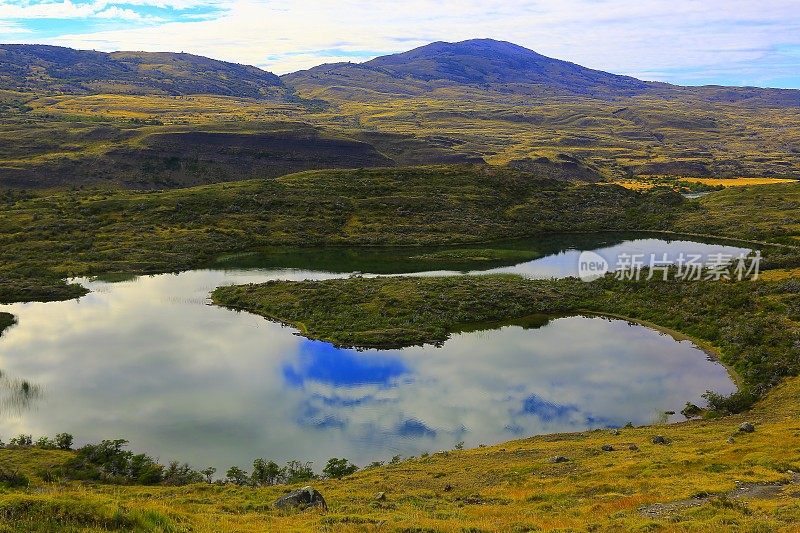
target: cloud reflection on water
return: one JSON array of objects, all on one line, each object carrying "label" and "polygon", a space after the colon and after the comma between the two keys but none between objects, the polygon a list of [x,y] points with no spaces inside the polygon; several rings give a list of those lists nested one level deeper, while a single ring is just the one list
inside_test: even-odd
[{"label": "cloud reflection on water", "polygon": [[[244,271],[205,270],[140,278],[120,283],[88,282],[96,291],[77,301],[6,306],[20,321],[0,339],[0,367],[9,375],[27,377],[48,392],[36,401],[37,409],[0,412],[3,439],[22,432],[40,435],[69,431],[81,442],[127,437],[135,449],[161,454],[161,460],[184,459],[196,466],[246,466],[254,457],[313,460],[318,468],[331,456],[346,457],[358,463],[449,448],[463,439],[470,446],[531,434],[650,422],[666,410],[679,411],[687,401],[698,402],[706,388],[727,394],[734,386],[722,366],[712,363],[694,345],[624,321],[582,317],[558,318],[535,330],[512,325],[495,330],[455,335],[441,347],[413,347],[402,350],[348,350],[293,335],[293,330],[255,316],[201,304],[216,285],[281,279],[330,278],[330,273],[279,269]],[[532,271],[534,262],[518,266],[518,270]]]}]

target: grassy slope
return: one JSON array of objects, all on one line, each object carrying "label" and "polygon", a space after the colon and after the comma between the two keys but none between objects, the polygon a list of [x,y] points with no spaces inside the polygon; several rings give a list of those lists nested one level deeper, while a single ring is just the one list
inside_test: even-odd
[{"label": "grassy slope", "polygon": [[[439,531],[443,532],[560,530],[565,531],[717,531],[737,528],[743,531],[794,531],[800,518],[796,486],[776,487],[768,498],[733,498],[723,496],[737,487],[737,483],[789,482],[800,466],[800,380],[794,379],[783,384],[750,413],[718,420],[690,422],[671,426],[622,429],[618,436],[606,431],[541,436],[488,447],[415,458],[398,464],[364,470],[346,479],[312,483],[326,496],[330,511],[278,512],[269,506],[287,487],[272,487],[259,489],[201,485],[182,487],[124,487],[37,482],[35,490],[0,491],[0,531],[86,531],[124,529],[175,531]],[[0,450],[0,461],[12,461],[31,474],[66,458],[64,452]],[[655,518],[640,514],[639,507],[687,499],[692,506],[663,511]],[[737,434],[737,426],[747,419],[757,426],[754,434]],[[654,445],[649,440],[658,433],[672,440],[669,446]],[[549,458],[563,454],[571,461],[552,465]],[[378,490],[388,494],[385,503],[373,499]],[[615,446],[613,453],[600,451],[606,443]],[[640,451],[627,449],[633,443]]]},{"label": "grassy slope", "polygon": [[[450,88],[413,98],[354,99],[349,95],[306,92],[303,97],[330,99],[330,105],[270,102],[222,96],[139,96],[131,95],[43,96],[31,93],[0,92],[0,147],[0,167],[7,176],[27,168],[34,178],[50,184],[106,183],[120,173],[143,186],[169,186],[216,181],[212,173],[193,175],[193,154],[177,149],[163,158],[181,161],[181,169],[161,168],[159,159],[152,161],[158,176],[126,175],[124,165],[107,164],[98,169],[105,155],[118,149],[132,150],[146,135],[176,131],[237,131],[252,133],[268,130],[288,121],[303,127],[321,127],[332,133],[363,139],[403,165],[437,161],[412,161],[415,155],[431,150],[441,154],[481,156],[494,165],[544,156],[554,159],[560,154],[585,160],[601,168],[609,176],[626,177],[631,173],[682,176],[776,176],[797,177],[800,116],[796,108],[750,107],[744,104],[702,102],[691,99],[670,100],[643,96],[611,102],[586,98],[543,97],[534,105],[507,95],[498,103],[479,91],[467,94]],[[386,135],[407,135],[403,141],[392,142]],[[26,187],[35,187],[36,179],[29,178]],[[58,168],[59,180],[50,175]],[[466,100],[470,106],[453,105]],[[147,161],[132,161],[140,166]]]},{"label": "grassy slope", "polygon": [[[609,102],[588,99],[562,98],[543,99],[533,106],[509,97],[502,103],[481,100],[480,95],[466,95],[444,88],[439,92],[421,97],[355,101],[348,95],[301,93],[305,96],[329,98],[338,106],[309,120],[347,127],[352,124],[385,132],[413,134],[423,139],[457,144],[460,149],[482,155],[491,164],[504,164],[510,161],[542,156],[553,158],[560,154],[576,157],[603,168],[610,175],[623,177],[629,174],[666,174],[676,176],[774,176],[797,177],[798,155],[790,146],[796,145],[800,114],[796,108],[771,109],[729,104],[711,104],[686,100],[665,100],[649,97],[638,97]],[[470,99],[468,109],[453,108],[453,100]],[[776,124],[785,125],[787,129],[776,131]]]},{"label": "grassy slope", "polygon": [[800,183],[744,187],[716,192],[700,199],[704,212],[688,213],[675,224],[675,230],[702,231],[713,234],[739,235],[744,238],[773,241],[796,245],[800,242]]}]

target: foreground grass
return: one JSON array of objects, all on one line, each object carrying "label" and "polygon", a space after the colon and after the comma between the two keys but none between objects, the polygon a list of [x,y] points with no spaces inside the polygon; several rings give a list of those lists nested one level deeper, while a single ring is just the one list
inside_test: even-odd
[{"label": "foreground grass", "polygon": [[[0,449],[0,463],[16,463],[35,480],[30,489],[0,489],[0,531],[359,531],[430,531],[434,532],[559,530],[564,531],[794,531],[800,518],[800,507],[795,496],[800,487],[790,483],[800,464],[800,379],[791,379],[778,386],[748,414],[716,420],[699,420],[667,426],[620,429],[618,435],[606,430],[535,437],[472,450],[452,451],[408,459],[397,464],[365,469],[345,479],[312,482],[328,500],[329,511],[282,512],[274,510],[270,504],[290,487],[250,488],[202,484],[179,487],[155,487],[88,485],[70,482],[43,482],[37,475],[70,458],[71,452]],[[738,426],[746,420],[756,424],[754,434],[737,433]],[[656,445],[650,441],[654,435],[665,435],[670,445]],[[761,492],[744,490],[731,493],[738,487],[767,487]],[[560,454],[570,461],[551,464],[550,459]],[[386,501],[377,501],[374,494],[385,491]],[[600,450],[607,443],[615,448],[610,453]],[[680,502],[667,508],[653,504]]]}]

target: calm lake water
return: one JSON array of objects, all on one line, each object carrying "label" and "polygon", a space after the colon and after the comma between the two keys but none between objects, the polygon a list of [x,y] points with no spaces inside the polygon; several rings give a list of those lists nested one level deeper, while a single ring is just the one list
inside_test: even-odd
[{"label": "calm lake water", "polygon": [[[648,423],[658,420],[664,411],[679,411],[687,401],[700,403],[704,390],[730,393],[735,389],[725,369],[692,344],[626,321],[577,316],[534,320],[483,331],[456,334],[441,347],[428,346],[394,350],[347,350],[299,337],[292,330],[259,317],[207,305],[208,293],[218,285],[282,279],[321,279],[345,276],[351,272],[432,275],[448,272],[514,272],[533,277],[558,277],[576,274],[579,250],[594,250],[614,264],[617,253],[739,253],[747,250],[719,244],[595,235],[554,238],[482,246],[514,251],[515,259],[485,263],[464,258],[442,263],[425,251],[337,250],[245,255],[225,258],[211,268],[181,273],[132,278],[122,281],[81,280],[93,292],[77,301],[0,306],[20,321],[0,338],[0,437],[5,441],[16,434],[51,435],[64,431],[75,434],[78,444],[108,438],[127,438],[133,449],[157,455],[163,461],[178,459],[199,467],[249,466],[254,457],[311,460],[318,471],[331,456],[346,457],[359,464],[451,448],[461,440],[471,447],[541,433]],[[23,395],[19,388],[24,379],[31,385]]]}]

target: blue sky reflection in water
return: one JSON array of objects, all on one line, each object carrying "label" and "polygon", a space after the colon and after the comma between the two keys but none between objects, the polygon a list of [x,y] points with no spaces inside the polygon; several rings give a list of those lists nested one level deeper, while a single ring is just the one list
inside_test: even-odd
[{"label": "blue sky reflection in water", "polygon": [[[729,393],[734,387],[724,368],[710,361],[694,345],[624,321],[582,317],[557,318],[534,330],[517,326],[455,335],[443,345],[381,351],[341,349],[294,335],[293,330],[252,315],[204,305],[208,292],[218,285],[281,278],[327,278],[335,275],[319,271],[253,269],[249,270],[205,270],[138,278],[122,283],[86,282],[95,291],[78,301],[3,306],[20,320],[0,338],[0,368],[11,378],[29,380],[41,393],[28,409],[0,412],[3,440],[21,432],[38,435],[69,431],[82,442],[127,437],[135,449],[161,454],[160,460],[182,459],[198,466],[247,466],[254,457],[313,460],[319,469],[329,456],[343,456],[358,463],[449,448],[463,439],[469,447],[539,433],[652,422],[665,410],[680,410],[687,400],[697,402],[706,389]],[[536,260],[553,263],[553,257]],[[534,269],[529,263],[517,269]]]}]

